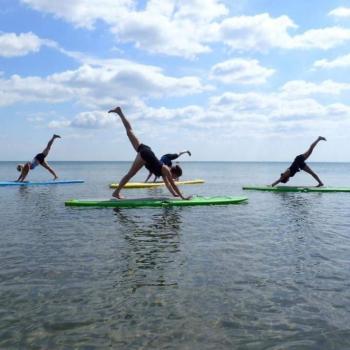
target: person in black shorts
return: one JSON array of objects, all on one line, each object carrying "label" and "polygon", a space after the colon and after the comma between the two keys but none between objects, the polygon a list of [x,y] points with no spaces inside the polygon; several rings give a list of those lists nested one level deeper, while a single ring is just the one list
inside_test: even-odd
[{"label": "person in black shorts", "polygon": [[308,173],[315,178],[318,183],[317,187],[319,187],[323,186],[323,184],[319,177],[311,169],[305,162],[309,157],[312,154],[313,150],[320,140],[326,141],[326,138],[319,136],[317,140],[311,144],[311,145],[307,151],[303,154],[298,155],[294,160],[290,167],[284,172],[281,175],[279,179],[274,182],[271,186],[273,187],[274,186],[281,182],[282,183],[286,183],[289,181],[290,177],[293,177],[298,171],[302,170]]},{"label": "person in black shorts", "polygon": [[54,170],[49,166],[45,159],[47,156],[55,139],[61,137],[58,135],[54,134],[51,139],[42,153],[37,154],[33,159],[33,160],[22,165],[17,165],[17,170],[21,173],[19,177],[16,181],[17,182],[23,182],[27,176],[30,170],[32,170],[36,168],[39,164],[49,171],[54,177],[55,181],[58,177]]},{"label": "person in black shorts", "polygon": [[[182,155],[187,153],[190,157],[192,152],[188,151],[182,151],[182,152],[171,154],[166,154],[161,157],[160,160],[164,165],[168,166],[172,170],[172,174],[175,175],[174,180],[177,181],[182,174],[182,170],[179,165],[172,166],[172,160],[174,160],[178,158]],[[153,182],[154,182],[159,178],[150,171],[148,176],[146,180],[144,181],[146,182],[149,180],[152,175],[154,175],[154,179]]]},{"label": "person in black shorts", "polygon": [[129,122],[124,115],[120,107],[114,108],[107,113],[116,113],[120,118],[126,130],[129,139],[137,154],[133,164],[128,172],[121,180],[117,189],[113,192],[112,196],[119,199],[123,198],[120,194],[121,190],[130,179],[144,166],[151,172],[157,176],[162,177],[166,186],[173,196],[182,198],[183,199],[190,199],[190,197],[184,197],[174,182],[173,178],[176,174],[173,175],[171,169],[160,161],[155,155],[149,146],[142,144],[135,135]]}]

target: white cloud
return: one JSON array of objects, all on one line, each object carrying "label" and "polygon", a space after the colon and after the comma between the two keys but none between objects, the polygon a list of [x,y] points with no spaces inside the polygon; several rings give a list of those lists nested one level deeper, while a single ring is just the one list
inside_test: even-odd
[{"label": "white cloud", "polygon": [[71,121],[70,121],[66,119],[62,119],[60,120],[55,120],[51,121],[48,125],[49,128],[56,129],[68,127],[71,125]]},{"label": "white cloud", "polygon": [[104,111],[87,111],[89,112],[84,112],[80,113],[75,117],[71,123],[71,126],[81,128],[94,128],[92,129],[101,128],[107,128],[112,126],[116,124],[116,119],[112,116]]},{"label": "white cloud", "polygon": [[134,42],[136,47],[153,53],[160,53],[177,56],[183,56],[187,58],[192,58],[200,54],[207,53],[211,51],[209,46],[204,44],[201,39],[203,35],[202,27],[196,25],[191,21],[182,20],[180,24],[178,21],[169,21],[169,19],[161,16],[155,18],[148,13],[133,13],[113,27],[113,31],[121,42]]},{"label": "white cloud", "polygon": [[215,79],[227,84],[264,84],[269,77],[274,74],[275,71],[272,69],[266,68],[260,65],[259,61],[254,59],[245,59],[237,58],[218,63],[211,68],[210,78]]},{"label": "white cloud", "polygon": [[327,28],[309,30],[300,35],[293,36],[289,44],[287,44],[287,48],[291,48],[314,49],[312,48],[327,50],[341,45],[350,40],[350,29],[339,27],[325,27]]},{"label": "white cloud", "polygon": [[288,16],[282,16],[277,18],[273,18],[267,13],[254,16],[238,16],[224,19],[221,23],[218,24],[217,33],[219,40],[223,40],[225,44],[236,50],[246,51],[250,50],[259,51],[266,51],[273,47],[285,47],[290,42],[291,38],[288,33],[288,30],[298,28]]},{"label": "white cloud", "polygon": [[328,110],[331,116],[337,117],[350,116],[350,107],[349,105],[345,105],[341,103],[335,103],[328,106]]},{"label": "white cloud", "polygon": [[124,60],[109,61],[105,64],[96,60],[95,65],[84,64],[77,69],[54,74],[45,78],[37,77],[22,77],[15,75],[7,79],[0,78],[0,105],[9,105],[16,102],[38,101],[55,103],[71,100],[92,108],[107,108],[116,103],[127,103],[132,100],[173,96],[180,96],[199,93],[206,91],[211,87],[202,84],[198,77],[188,76],[178,78],[165,75],[161,69],[157,67],[138,64]]},{"label": "white cloud", "polygon": [[238,16],[228,17],[229,11],[222,1],[216,0],[149,0],[143,9],[137,8],[137,1],[127,0],[74,0],[70,1],[32,0],[21,0],[26,4],[39,11],[47,12],[81,27],[92,29],[97,20],[107,23],[119,42],[131,42],[137,47],[148,52],[192,58],[211,51],[211,44],[222,43],[234,50],[243,51],[267,51],[274,48],[291,49],[321,49],[326,50],[343,44],[350,40],[350,29],[339,27],[329,27],[309,30],[300,34],[293,35],[288,31],[297,30],[298,26],[287,16],[272,17],[267,13],[260,14],[253,16]]},{"label": "white cloud", "polygon": [[319,83],[308,82],[303,80],[297,80],[293,81],[289,81],[281,87],[281,91],[289,96],[305,96],[318,94],[333,95],[338,95],[345,91],[350,90],[350,84],[344,83],[335,82],[331,80],[327,80]]},{"label": "white cloud", "polygon": [[196,0],[149,0],[144,11],[133,11],[116,23],[112,30],[116,34],[117,38],[123,42],[134,42],[137,47],[153,53],[161,53],[169,55],[182,56],[188,58],[192,58],[199,54],[206,53],[212,50],[206,43],[215,19],[227,14],[228,10],[223,4],[216,0],[206,0],[202,1]]},{"label": "white cloud", "polygon": [[[164,107],[156,108],[139,101],[124,108],[136,131],[139,136],[149,141],[156,137],[161,139],[165,135],[190,132],[192,137],[203,138],[203,141],[211,135],[216,136],[220,134],[222,138],[243,135],[247,137],[258,137],[281,136],[285,137],[308,136],[313,137],[326,129],[328,136],[339,134],[339,125],[344,128],[350,124],[350,106],[339,103],[325,104],[307,96],[295,95],[290,95],[285,92],[269,93],[252,92],[242,93],[228,92],[210,98],[207,105],[192,105],[176,108],[170,108]],[[118,119],[109,115],[104,111],[87,111],[79,114],[71,120],[64,119],[51,122],[50,127],[64,127],[74,129],[88,129],[109,128],[119,124]]]},{"label": "white cloud", "polygon": [[298,28],[288,16],[281,16],[273,19],[269,14],[261,14],[254,16],[247,16],[233,17],[223,20],[218,29],[219,36],[227,45],[236,50],[247,51],[267,51],[272,48],[295,49],[321,49],[326,50],[340,45],[350,40],[350,29],[338,27],[329,27],[318,29],[312,29],[300,34],[293,36],[289,34],[288,30]]},{"label": "white cloud", "polygon": [[157,98],[169,96],[180,96],[199,93],[208,90],[208,86],[203,85],[197,77],[190,76],[177,78],[165,75],[159,67],[136,64],[130,61],[118,60],[112,64],[100,66],[83,65],[76,70],[63,72],[52,76],[52,80],[64,86],[69,86],[80,91],[79,98],[82,104],[101,106],[110,106],[112,101],[123,101],[135,98]]},{"label": "white cloud", "polygon": [[255,113],[258,111],[263,114],[267,113],[276,104],[277,100],[273,95],[256,93],[257,92],[242,93],[226,92],[219,96],[215,96],[210,99],[210,105],[221,111],[227,110],[228,111],[231,109],[239,113]]},{"label": "white cloud", "polygon": [[105,111],[88,111],[86,112],[82,112],[75,116],[71,121],[66,119],[60,120],[54,120],[49,123],[49,127],[54,129],[61,128],[71,127],[75,128],[92,129],[97,129],[108,128],[116,125],[116,119],[111,115],[110,115]]},{"label": "white cloud", "polygon": [[277,102],[275,108],[270,112],[271,117],[276,120],[281,120],[294,122],[299,121],[305,121],[310,120],[319,122],[320,117],[324,117],[326,114],[326,108],[316,100],[309,98],[301,98],[299,99],[288,99],[280,100],[278,104]]},{"label": "white cloud", "polygon": [[0,106],[10,105],[17,102],[23,102],[38,101],[56,103],[67,101],[71,99],[77,94],[77,90],[61,84],[57,84],[52,78],[28,77],[23,78],[18,75],[14,75],[7,79],[0,78]]},{"label": "white cloud", "polygon": [[44,120],[45,119],[41,116],[34,116],[32,117],[28,117],[27,120],[32,123],[39,123],[41,124]]},{"label": "white cloud", "polygon": [[333,60],[329,60],[325,59],[319,60],[315,62],[314,62],[313,66],[314,68],[325,69],[342,68],[346,68],[350,66],[350,54],[346,55],[344,55],[337,58]]},{"label": "white cloud", "polygon": [[116,22],[134,8],[135,1],[131,0],[68,0],[55,1],[49,0],[21,0],[22,3],[27,5],[36,10],[53,14],[58,18],[60,18],[72,23],[78,27],[84,27],[90,29],[92,29],[97,21],[101,20],[107,23],[114,23]]},{"label": "white cloud", "polygon": [[339,8],[334,9],[328,13],[330,14],[328,15],[336,17],[345,18],[350,17],[350,8],[341,7],[337,7]]},{"label": "white cloud", "polygon": [[272,93],[268,94],[251,92],[247,93],[235,93],[227,92],[219,96],[212,97],[210,101],[210,108],[222,113],[222,115],[229,114],[232,116],[238,115],[242,118],[248,119],[252,117],[256,119],[258,116],[261,121],[271,122],[272,120],[285,122],[307,120],[319,120],[328,116],[331,118],[331,112],[336,110],[338,115],[342,114],[350,118],[349,110],[342,105],[323,105],[317,101],[311,98],[306,98],[302,96],[290,95],[283,93]]},{"label": "white cloud", "polygon": [[22,56],[26,55],[30,53],[38,52],[43,45],[50,46],[55,46],[54,42],[44,39],[42,39],[30,32],[26,33],[22,33],[17,35],[16,33],[0,33],[0,56],[5,57],[11,57]]},{"label": "white cloud", "polygon": [[152,0],[148,1],[144,10],[136,11],[136,1],[128,0],[78,0],[54,2],[50,0],[22,0],[22,3],[26,4],[37,10],[53,14],[57,17],[72,23],[77,26],[92,29],[97,20],[101,20],[108,24],[121,42],[133,41],[137,47],[152,52],[189,57],[193,57],[198,54],[210,51],[209,47],[204,44],[202,38],[207,31],[206,27],[216,18],[228,13],[228,9],[223,4],[216,0]]}]

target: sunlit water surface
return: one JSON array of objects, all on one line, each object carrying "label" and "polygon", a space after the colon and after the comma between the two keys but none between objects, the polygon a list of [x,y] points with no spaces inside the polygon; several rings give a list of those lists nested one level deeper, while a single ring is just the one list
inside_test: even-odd
[{"label": "sunlit water surface", "polygon": [[[86,184],[17,188],[0,188],[0,349],[95,349],[100,348],[127,349],[350,349],[350,194],[243,192],[242,184],[267,184],[272,182],[287,165],[282,163],[182,163],[185,179],[204,178],[206,184],[182,187],[186,194],[211,195],[248,195],[248,204],[226,206],[140,209],[85,209],[64,207],[64,201],[71,198],[108,198],[111,193],[107,185],[120,179],[131,163],[52,162],[62,179],[86,179]],[[334,186],[350,186],[350,164],[310,163],[326,184]],[[0,167],[1,180],[12,180],[16,176],[15,163],[1,162]],[[124,196],[135,197],[167,194],[165,189],[151,190],[124,190]],[[314,181],[309,175],[298,174],[290,184],[314,185]],[[51,175],[40,169],[31,173],[31,180],[49,179]],[[148,174],[143,172],[134,180],[142,181]]]}]

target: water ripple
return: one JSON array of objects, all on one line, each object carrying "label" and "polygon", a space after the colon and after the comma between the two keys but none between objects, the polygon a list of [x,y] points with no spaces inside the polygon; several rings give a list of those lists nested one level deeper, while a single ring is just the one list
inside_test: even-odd
[{"label": "water ripple", "polygon": [[[75,197],[106,197],[111,194],[106,184],[119,177],[128,166],[123,163],[71,163],[58,163],[59,171],[67,178],[87,176],[87,185],[70,187],[1,189],[0,252],[0,348],[45,349],[98,349],[102,348],[131,349],[350,349],[349,315],[350,311],[350,234],[349,202],[343,194],[268,193],[250,192],[247,205],[217,207],[101,210],[75,210],[63,206],[63,199]],[[185,168],[192,178],[206,176],[207,184],[184,189],[188,193],[212,195],[232,193],[241,195],[241,185],[254,174],[262,184],[279,172],[278,165],[221,163],[219,172],[217,163],[189,163]],[[139,195],[150,196],[153,192],[147,191],[124,192],[131,197]],[[1,164],[3,175],[12,170]],[[350,171],[349,166],[334,171]],[[157,194],[164,194],[163,190],[157,190]]]}]

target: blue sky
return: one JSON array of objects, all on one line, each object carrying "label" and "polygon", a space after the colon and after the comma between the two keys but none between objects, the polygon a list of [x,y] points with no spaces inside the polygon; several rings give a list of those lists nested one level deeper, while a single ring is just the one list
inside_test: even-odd
[{"label": "blue sky", "polygon": [[121,0],[0,0],[0,160],[29,160],[42,149],[53,132],[63,136],[55,145],[49,158],[53,160],[132,160],[135,155],[119,120],[105,112],[118,104],[124,109],[141,141],[151,146],[157,155],[189,149],[193,152],[192,160],[257,160],[288,161],[304,151],[318,135],[325,135],[329,142],[320,144],[310,160],[319,161],[349,161],[350,98],[350,1],[338,0],[279,1],[249,0],[226,1],[210,0],[156,0],[144,1]]}]

